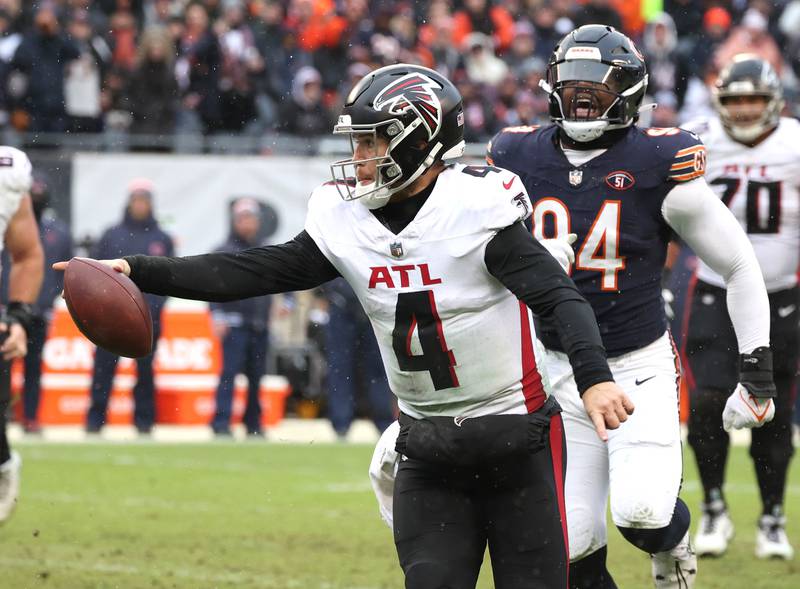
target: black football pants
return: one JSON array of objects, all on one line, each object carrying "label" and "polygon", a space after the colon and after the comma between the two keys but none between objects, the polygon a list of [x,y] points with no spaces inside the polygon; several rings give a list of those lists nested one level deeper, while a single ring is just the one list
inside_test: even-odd
[{"label": "black football pants", "polygon": [[10,373],[11,367],[11,363],[0,358],[0,465],[10,459],[10,448],[6,434],[7,418],[7,412],[10,404],[11,394],[11,377]]},{"label": "black football pants", "polygon": [[400,463],[394,494],[394,536],[400,564],[404,572],[406,589],[474,589],[487,544],[490,552],[495,589],[566,589],[568,558],[563,492],[566,458],[561,415],[551,417],[549,444],[536,453],[511,457],[500,462],[475,468],[445,467],[407,458]]},{"label": "black football pants", "polygon": [[[686,353],[696,383],[691,395],[688,440],[695,454],[704,491],[704,501],[711,502],[713,491],[723,491],[730,435],[723,430],[721,416],[726,402],[738,380],[738,349],[736,337],[725,306],[725,291],[698,281],[693,295]],[[800,355],[800,343],[798,339],[798,320],[800,301],[800,291],[796,288],[770,293],[771,322],[770,337],[773,354],[774,379],[777,391],[775,416],[772,421],[751,431],[750,455],[753,459],[762,501],[763,513],[771,513],[775,507],[783,504],[788,470],[794,450],[792,442],[792,421],[796,391],[798,359]]]}]

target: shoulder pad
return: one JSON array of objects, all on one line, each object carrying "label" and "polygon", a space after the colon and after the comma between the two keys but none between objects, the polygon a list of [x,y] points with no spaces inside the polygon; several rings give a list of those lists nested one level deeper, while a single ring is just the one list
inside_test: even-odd
[{"label": "shoulder pad", "polygon": [[647,128],[642,130],[646,136],[654,140],[662,158],[668,159],[670,167],[667,172],[667,179],[676,182],[685,182],[703,176],[706,166],[706,148],[699,137],[693,132],[677,128]]},{"label": "shoulder pad", "polygon": [[[467,166],[459,165],[453,167],[452,173],[459,182],[469,182],[469,187],[465,186],[460,190],[462,207],[479,216],[481,225],[492,230],[498,230],[529,217],[533,209],[525,187],[517,175],[507,170],[491,166]],[[471,188],[473,182],[481,182],[480,188]]]},{"label": "shoulder pad", "polygon": [[670,168],[668,178],[673,181],[680,182],[686,182],[703,176],[706,168],[706,148],[698,136],[688,131],[681,131],[681,142],[677,147]]},{"label": "shoulder pad", "polygon": [[539,126],[515,126],[513,127],[507,127],[498,132],[489,142],[487,146],[486,160],[489,165],[495,165],[497,161],[501,161],[507,152],[509,151],[519,142],[520,138],[530,134],[539,129]]},{"label": "shoulder pad", "polygon": [[22,151],[9,146],[0,146],[0,190],[20,195],[27,193],[30,189],[32,181],[32,166],[26,154]]},{"label": "shoulder pad", "polygon": [[778,129],[784,131],[791,131],[791,133],[797,133],[798,130],[800,130],[800,120],[793,117],[781,117],[779,121]]},{"label": "shoulder pad", "polygon": [[704,118],[702,119],[696,119],[687,122],[681,125],[681,128],[685,130],[698,136],[702,136],[706,134],[710,131],[710,121]]},{"label": "shoulder pad", "polygon": [[338,182],[328,181],[316,187],[311,193],[308,202],[308,215],[317,217],[324,218],[326,211],[330,211],[339,206],[352,203],[345,203],[339,191]]}]

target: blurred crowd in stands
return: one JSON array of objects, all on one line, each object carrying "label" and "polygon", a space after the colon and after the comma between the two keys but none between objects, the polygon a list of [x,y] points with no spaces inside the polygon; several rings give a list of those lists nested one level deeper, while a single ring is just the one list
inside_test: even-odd
[{"label": "blurred crowd in stands", "polygon": [[547,100],[538,87],[554,44],[575,26],[591,23],[611,24],[635,38],[649,63],[651,99],[660,105],[645,123],[666,127],[704,114],[709,107],[707,84],[733,54],[754,52],[770,60],[780,73],[792,104],[800,68],[800,0],[371,0],[0,0],[0,127],[35,133],[55,132],[96,133],[107,131],[156,135],[183,133],[259,135],[275,131],[303,137],[329,134],[336,111],[354,82],[373,68],[400,61],[418,63],[438,70],[456,82],[464,98],[468,141],[484,141],[504,126],[536,124],[547,120]]}]

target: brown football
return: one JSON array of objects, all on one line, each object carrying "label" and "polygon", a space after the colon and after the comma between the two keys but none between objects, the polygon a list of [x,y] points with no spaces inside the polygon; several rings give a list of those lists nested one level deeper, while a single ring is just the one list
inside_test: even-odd
[{"label": "brown football", "polygon": [[141,291],[127,276],[96,260],[76,257],[71,259],[66,268],[64,278],[64,296],[70,315],[81,332],[95,344],[118,355],[134,358],[142,357],[151,353],[153,346],[153,327],[149,308]]}]

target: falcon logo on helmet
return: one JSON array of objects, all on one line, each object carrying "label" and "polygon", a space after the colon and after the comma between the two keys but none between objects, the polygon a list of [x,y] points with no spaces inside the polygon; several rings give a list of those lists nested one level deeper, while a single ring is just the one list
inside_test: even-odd
[{"label": "falcon logo on helmet", "polygon": [[439,100],[434,91],[439,86],[432,80],[425,75],[414,72],[400,78],[394,83],[383,89],[375,98],[374,107],[376,111],[385,111],[391,114],[399,115],[411,110],[417,113],[428,132],[428,139],[434,139],[441,125],[442,119],[442,108]]},{"label": "falcon logo on helmet", "polygon": [[[446,78],[434,70],[411,64],[394,64],[370,72],[356,84],[349,94],[333,131],[335,135],[346,135],[350,139],[352,156],[331,163],[331,172],[343,200],[357,200],[367,208],[374,209],[384,206],[394,194],[405,189],[435,164],[459,158],[464,152],[464,127],[462,99],[458,89]],[[358,177],[360,169],[364,177],[361,181],[349,182],[349,178]],[[369,168],[374,168],[374,175],[363,174]],[[362,143],[365,149],[356,149]]]}]

